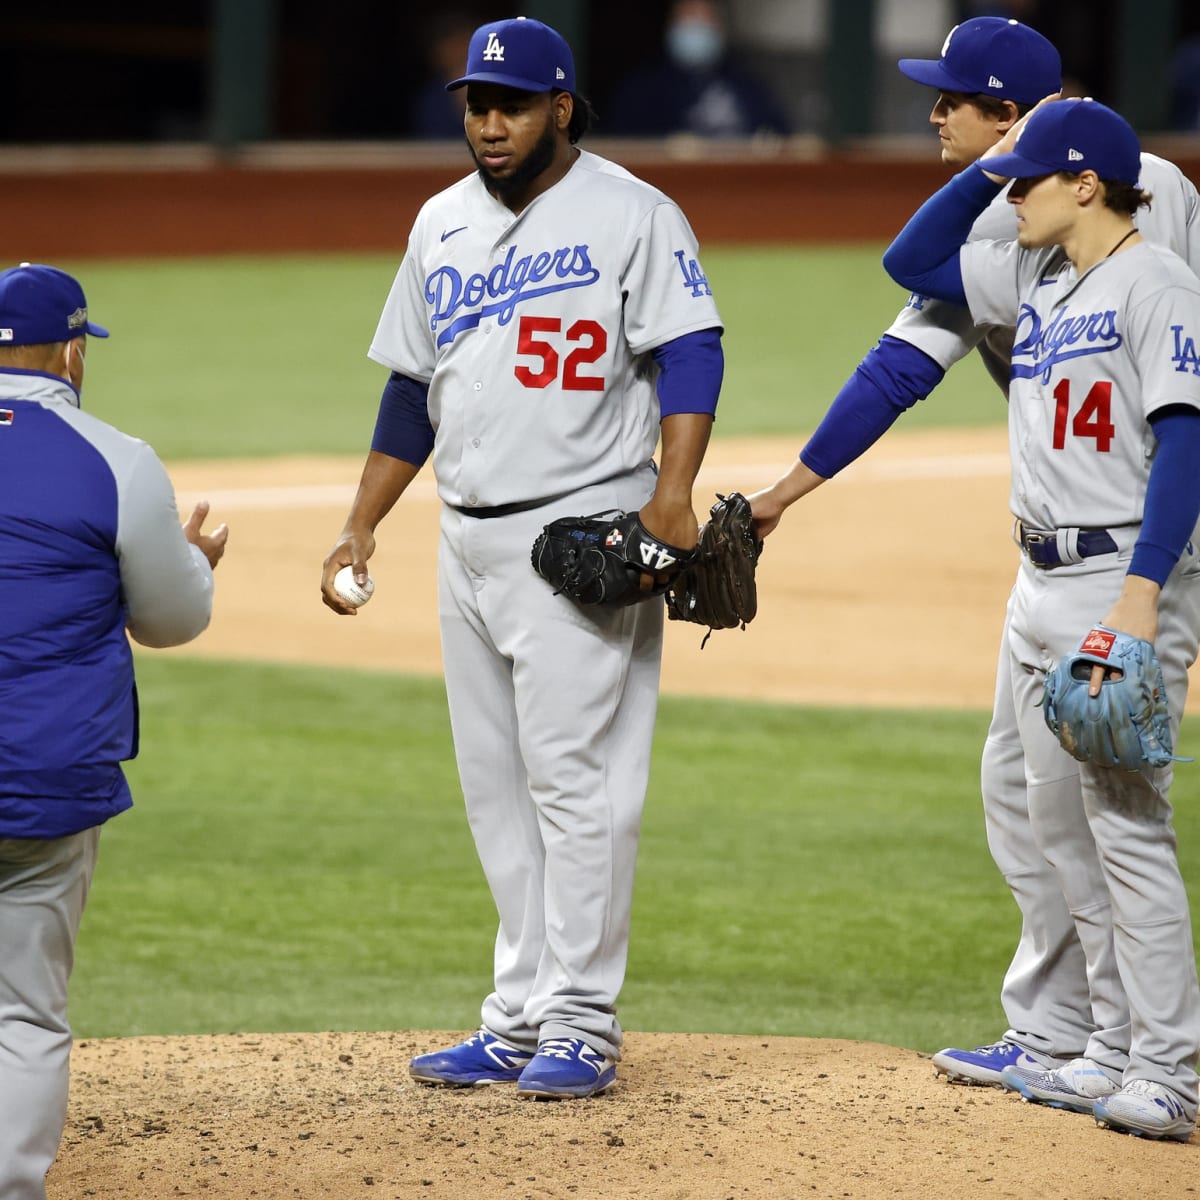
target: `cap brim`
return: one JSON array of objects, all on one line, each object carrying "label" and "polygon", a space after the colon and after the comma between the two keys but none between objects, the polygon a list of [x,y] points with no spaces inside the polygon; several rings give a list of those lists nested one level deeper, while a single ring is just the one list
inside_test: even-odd
[{"label": "cap brim", "polygon": [[89,321],[85,327],[85,332],[90,336],[105,338],[109,337],[110,333],[107,329]]},{"label": "cap brim", "polygon": [[901,59],[897,64],[900,71],[907,77],[917,83],[943,91],[953,91],[974,94],[977,90],[966,81],[952,75],[945,67],[941,60]]},{"label": "cap brim", "polygon": [[1017,153],[1010,153],[979,160],[979,167],[992,174],[1008,178],[1020,179],[1054,174],[1063,169],[1059,164],[1051,164],[1040,162]]},{"label": "cap brim", "polygon": [[488,72],[481,72],[459,78],[445,85],[445,90],[452,91],[472,83],[489,83],[509,87],[521,91],[539,93],[554,90],[553,85],[504,74]]}]

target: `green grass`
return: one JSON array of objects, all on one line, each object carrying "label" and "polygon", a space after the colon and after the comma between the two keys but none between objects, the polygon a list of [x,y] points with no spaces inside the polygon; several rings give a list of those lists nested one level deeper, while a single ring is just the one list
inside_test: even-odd
[{"label": "green grass", "polygon": [[[72,267],[84,283],[94,318],[114,331],[110,341],[91,345],[84,405],[98,416],[148,441],[167,459],[322,453],[366,453],[386,372],[365,357],[398,261],[386,256],[304,256],[88,263]],[[715,436],[794,434],[813,429],[845,379],[890,323],[906,298],[879,266],[880,246],[838,246],[820,248],[712,249],[703,258],[725,325],[726,373]],[[906,427],[1003,422],[1004,410],[994,386],[974,359],[958,365],[934,395],[902,420]]]},{"label": "green grass", "polygon": [[[472,1027],[489,984],[495,916],[471,842],[456,781],[441,683],[380,674],[210,662],[142,652],[138,661],[144,728],[142,756],[128,767],[138,804],[109,825],[79,944],[72,994],[72,1021],[79,1036],[248,1031]],[[662,702],[637,885],[630,971],[620,1010],[626,1028],[862,1038],[921,1049],[993,1037],[1002,1026],[997,989],[1017,933],[1016,911],[987,853],[977,793],[977,762],[986,714],[852,712],[667,698]],[[1200,769],[1182,768],[1175,789],[1184,876],[1200,880]]]}]

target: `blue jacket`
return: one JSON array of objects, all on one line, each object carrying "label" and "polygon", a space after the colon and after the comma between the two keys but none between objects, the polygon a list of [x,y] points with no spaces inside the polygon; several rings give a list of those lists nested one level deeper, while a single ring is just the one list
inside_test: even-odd
[{"label": "blue jacket", "polygon": [[0,367],[0,735],[0,837],[45,838],[64,836],[101,823],[133,803],[120,763],[138,754],[138,706],[132,655],[126,632],[147,645],[164,646],[190,640],[207,625],[211,610],[212,574],[204,554],[184,538],[167,473],[149,446],[80,411],[74,388],[54,375]]}]

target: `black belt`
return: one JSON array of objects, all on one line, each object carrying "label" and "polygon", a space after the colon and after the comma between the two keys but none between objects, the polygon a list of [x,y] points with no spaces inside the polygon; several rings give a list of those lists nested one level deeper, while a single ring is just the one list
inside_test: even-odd
[{"label": "black belt", "polygon": [[508,516],[542,507],[552,503],[568,493],[525,501],[493,506],[474,507],[454,506],[455,510],[464,515],[480,519],[484,519]]},{"label": "black belt", "polygon": [[[1045,531],[1028,529],[1018,520],[1014,530],[1015,538],[1034,566],[1043,569],[1051,569],[1065,564],[1059,549],[1058,530]],[[1078,559],[1066,561],[1079,561],[1096,555],[1117,552],[1118,544],[1106,529],[1079,529],[1075,548]]]}]

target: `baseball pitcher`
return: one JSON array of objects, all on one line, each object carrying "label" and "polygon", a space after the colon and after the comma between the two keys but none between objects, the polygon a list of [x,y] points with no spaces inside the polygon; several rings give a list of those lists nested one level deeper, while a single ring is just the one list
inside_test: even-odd
[{"label": "baseball pitcher", "polygon": [[[340,615],[355,612],[330,586],[343,565],[365,580],[377,526],[430,455],[442,504],[438,600],[446,687],[460,779],[474,841],[499,915],[492,993],[483,1001],[481,1029],[459,1045],[414,1058],[410,1073],[422,1083],[468,1086],[513,1083],[525,1097],[592,1096],[613,1086],[623,1036],[615,1013],[626,967],[635,863],[659,684],[665,587],[691,556],[699,532],[690,494],[708,439],[722,374],[721,325],[692,231],[675,203],[625,170],[578,147],[591,113],[576,91],[571,51],[559,33],[540,22],[520,18],[483,24],[471,39],[466,73],[448,87],[466,87],[465,132],[477,171],[428,201],[418,215],[369,353],[391,371],[358,495],[324,569],[324,602]],[[579,548],[547,546],[546,530],[561,517],[602,519],[574,527]]]}]

